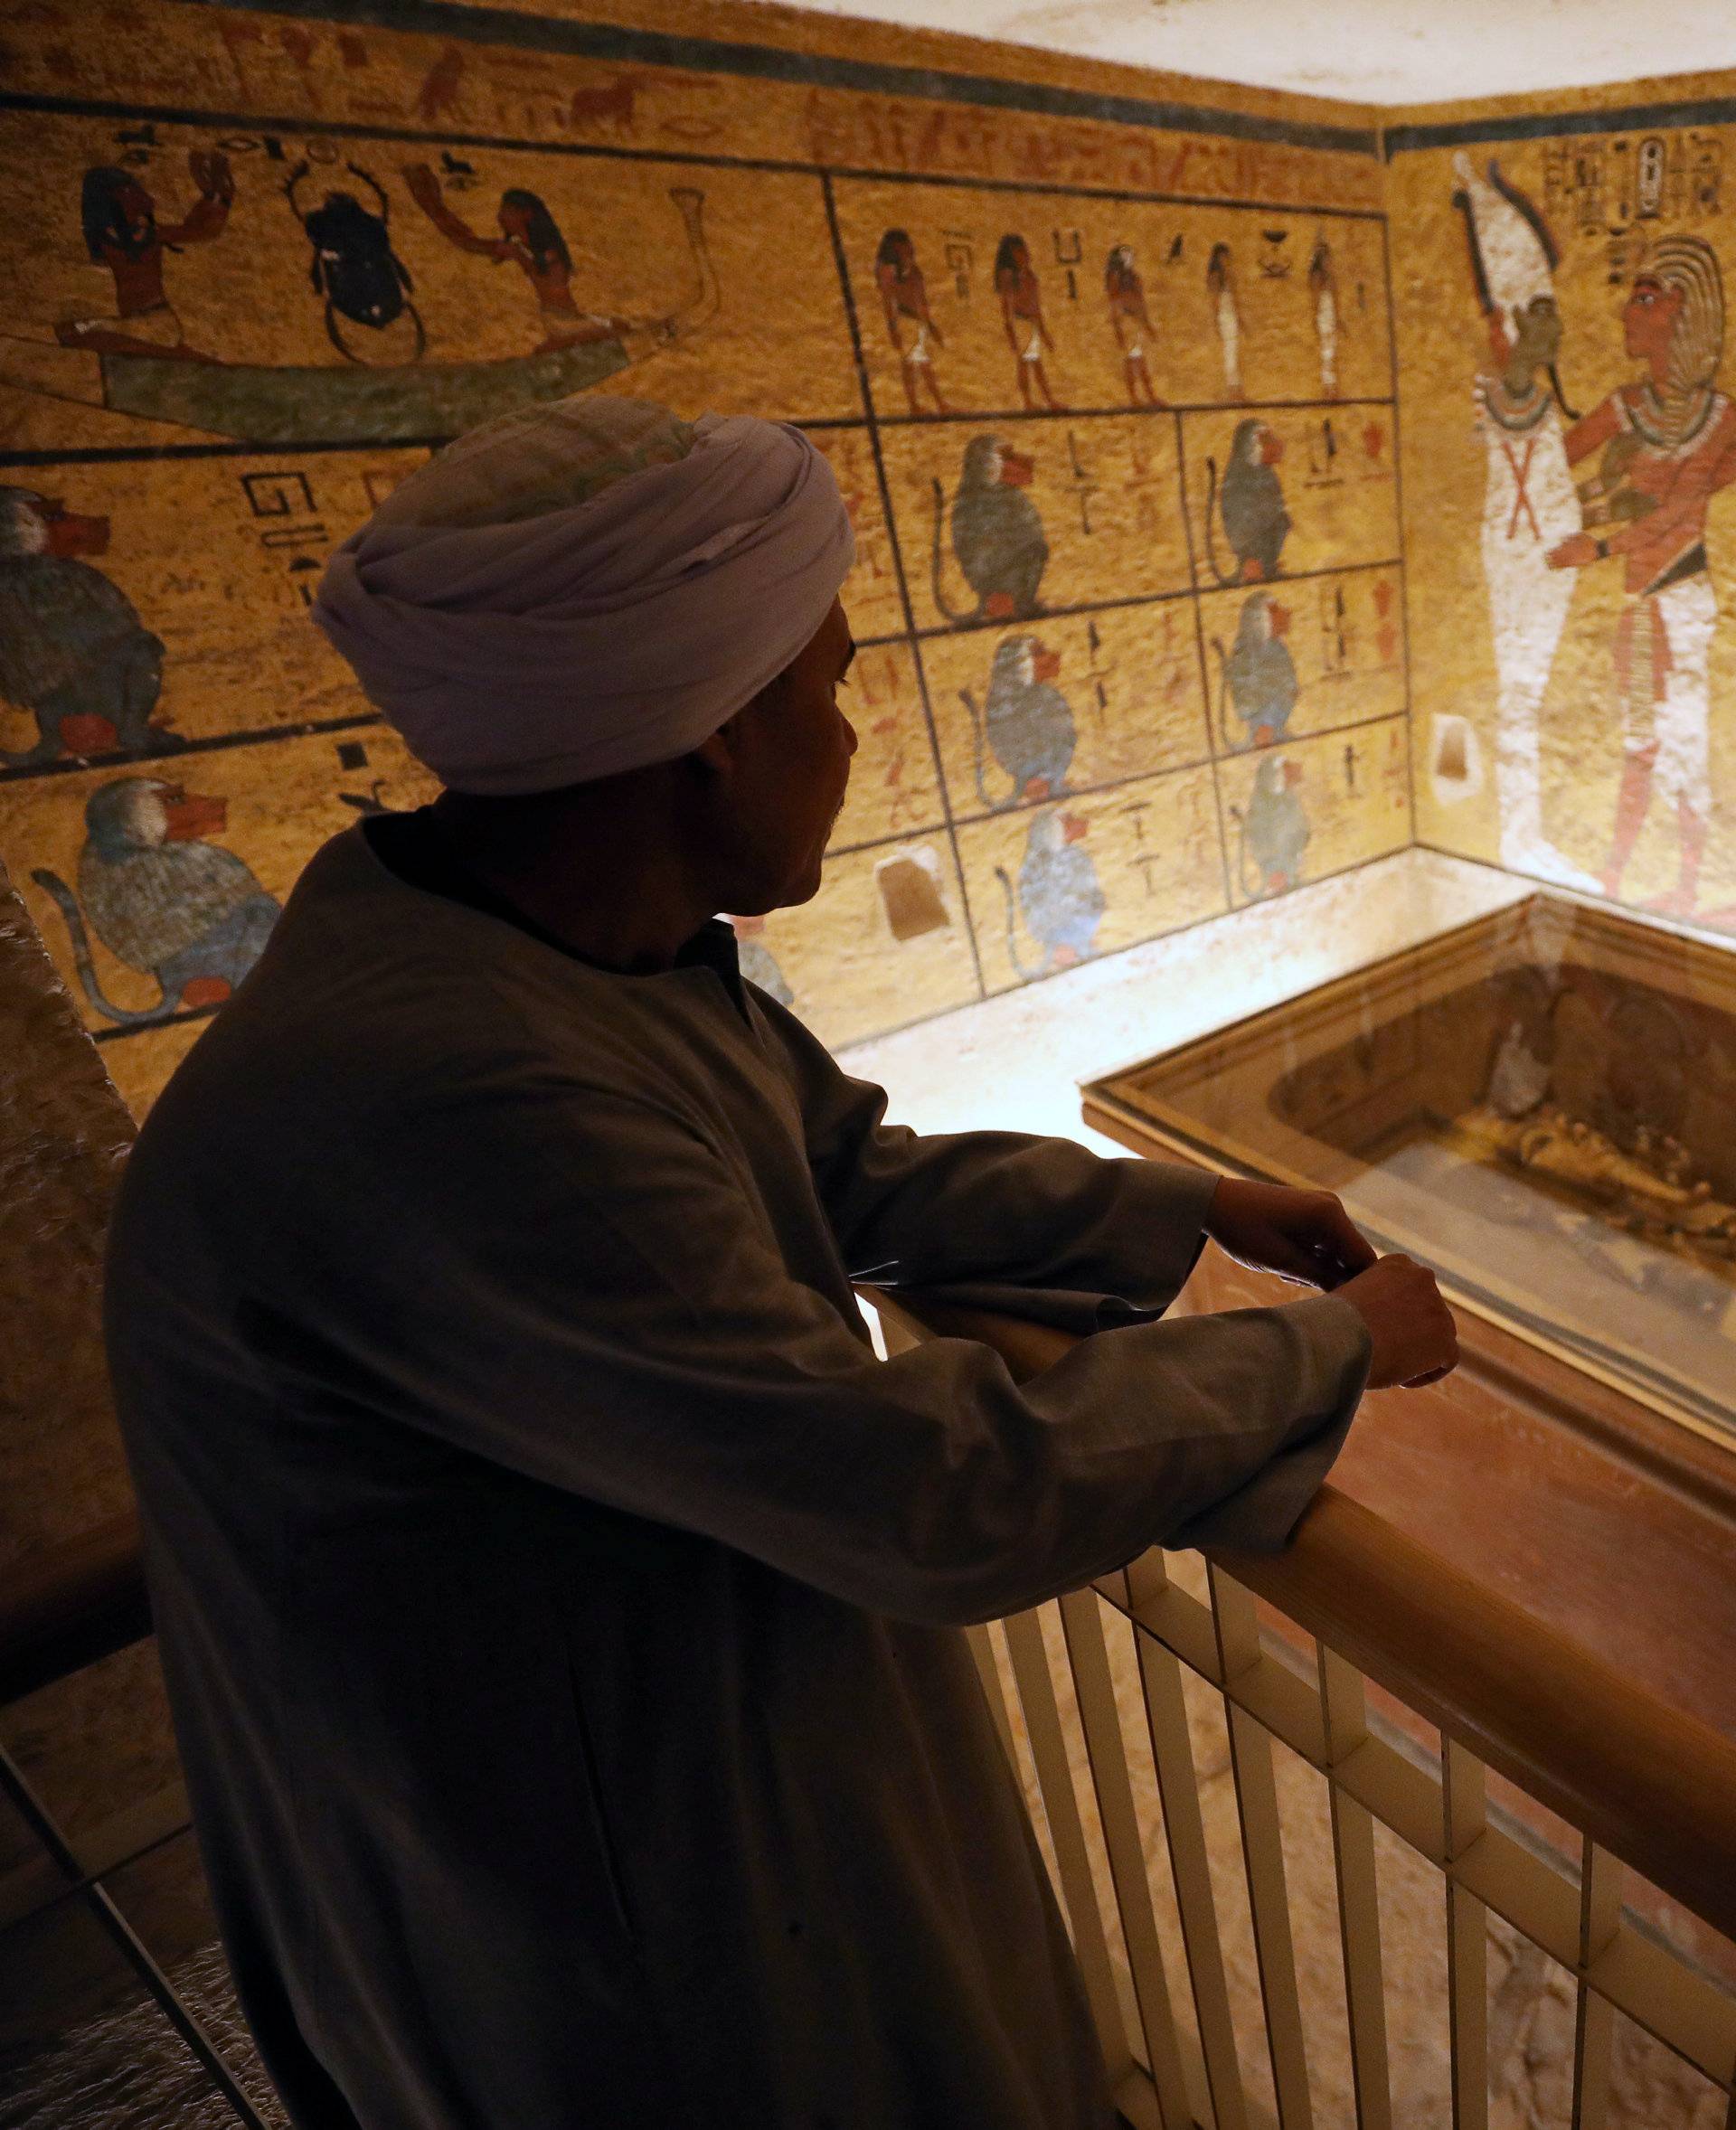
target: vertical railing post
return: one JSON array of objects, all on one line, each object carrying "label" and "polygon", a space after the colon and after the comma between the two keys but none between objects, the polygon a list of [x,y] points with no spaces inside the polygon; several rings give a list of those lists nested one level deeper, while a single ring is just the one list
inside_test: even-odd
[{"label": "vertical railing post", "polygon": [[1572,2130],[1604,2130],[1608,2120],[1614,2014],[1609,2001],[1589,1986],[1586,1977],[1593,1964],[1613,1940],[1621,1921],[1622,1866],[1586,1835],[1582,1842],[1579,1961],[1576,1993]]},{"label": "vertical railing post", "polygon": [[1372,1814],[1344,1790],[1337,1770],[1367,1739],[1363,1679],[1347,1662],[1320,1645],[1319,1671],[1353,2069],[1359,2130],[1392,2130],[1377,1880]]},{"label": "vertical railing post", "polygon": [[[1052,1843],[1076,1954],[1112,2087],[1125,2076],[1134,2063],[1127,2040],[1067,1750],[1039,1614],[1034,1609],[1009,1616],[1003,1625]],[[1166,2114],[1165,2130],[1186,2122],[1186,2114]],[[1175,2097],[1184,2111],[1184,2097],[1177,2092]]]},{"label": "vertical railing post", "polygon": [[[1149,2065],[1165,2130],[1191,2130],[1192,2122],[1164,1958],[1157,1928],[1096,1593],[1088,1587],[1061,1598],[1061,1617]],[[1240,2116],[1218,2110],[1216,2130],[1243,2130]]]},{"label": "vertical railing post", "polygon": [[1449,2040],[1454,2130],[1488,2130],[1487,2018],[1487,1924],[1486,1905],[1458,1880],[1455,1867],[1486,1831],[1486,1808],[1483,1766],[1471,1753],[1448,1739],[1442,1746],[1443,1855],[1445,1860],[1448,1935]]},{"label": "vertical railing post", "polygon": [[1209,1569],[1209,1589],[1222,1676],[1225,1683],[1231,1764],[1269,2047],[1280,2130],[1312,2130],[1312,2112],[1270,1736],[1227,1692],[1234,1678],[1260,1662],[1260,1629],[1253,1598],[1244,1588],[1213,1566]]}]

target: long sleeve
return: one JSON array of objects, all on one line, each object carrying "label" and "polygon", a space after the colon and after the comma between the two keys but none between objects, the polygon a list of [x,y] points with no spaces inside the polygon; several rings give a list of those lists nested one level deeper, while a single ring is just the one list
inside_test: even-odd
[{"label": "long sleeve", "polygon": [[1072,1588],[1189,1529],[1241,1493],[1236,1532],[1246,1544],[1279,1543],[1348,1427],[1366,1372],[1366,1337],[1354,1311],[1334,1298],[1105,1332],[1023,1387],[980,1343],[942,1338],[882,1364],[836,1302],[789,1274],[771,1219],[728,1153],[665,1108],[504,1066],[489,1085],[472,1081],[377,1118],[353,1224],[335,1249],[328,1204],[283,1224],[278,1278],[249,1307],[244,1343],[275,1371],[274,1398],[341,1401],[554,1486],[712,1537],[835,1596],[891,1616],[945,1624],[988,1619]]},{"label": "long sleeve", "polygon": [[1180,1290],[1199,1255],[1215,1176],[1184,1164],[1101,1157],[1066,1139],[995,1131],[925,1136],[883,1121],[887,1098],[882,1088],[847,1075],[794,1015],[772,1005],[776,1026],[794,1069],[815,1184],[853,1278],[888,1286],[918,1286],[974,1306],[1005,1308],[1080,1334],[1162,1313]]}]

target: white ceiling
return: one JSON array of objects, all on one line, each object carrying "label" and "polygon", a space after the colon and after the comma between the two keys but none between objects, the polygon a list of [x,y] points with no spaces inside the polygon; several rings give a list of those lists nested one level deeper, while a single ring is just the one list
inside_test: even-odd
[{"label": "white ceiling", "polygon": [[1736,67],[1736,6],[1729,0],[797,0],[819,11],[991,38],[1175,72],[1381,103],[1430,102]]}]

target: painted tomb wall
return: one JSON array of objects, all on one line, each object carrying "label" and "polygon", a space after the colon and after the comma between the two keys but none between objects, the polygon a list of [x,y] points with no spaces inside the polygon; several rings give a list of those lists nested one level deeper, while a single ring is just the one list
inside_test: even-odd
[{"label": "painted tomb wall", "polygon": [[502,407],[594,387],[802,422],[833,459],[854,520],[860,560],[844,594],[863,650],[845,701],[862,743],[816,899],[740,926],[746,968],[836,1045],[937,1013],[1385,854],[1411,838],[1405,627],[1382,167],[1366,111],[766,9],[634,6],[599,24],[499,11],[395,10],[392,31],[259,10],[42,1],[7,32],[0,109],[0,853],[128,1101],[140,1112],[257,956],[302,864],[332,833],[432,790],[307,615],[326,555],[439,442]]},{"label": "painted tomb wall", "polygon": [[1417,836],[1421,843],[1736,933],[1736,638],[1731,623],[1736,554],[1736,415],[1725,310],[1736,136],[1736,73],[1404,114],[1385,134],[1396,331],[1404,404],[1402,482],[1414,689]]}]

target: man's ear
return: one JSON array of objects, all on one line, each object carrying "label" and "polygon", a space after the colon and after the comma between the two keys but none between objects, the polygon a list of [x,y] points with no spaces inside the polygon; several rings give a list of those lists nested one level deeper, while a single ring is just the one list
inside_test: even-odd
[{"label": "man's ear", "polygon": [[735,713],[691,751],[701,769],[726,778],[732,774],[737,763],[742,737],[741,721],[750,705]]}]

